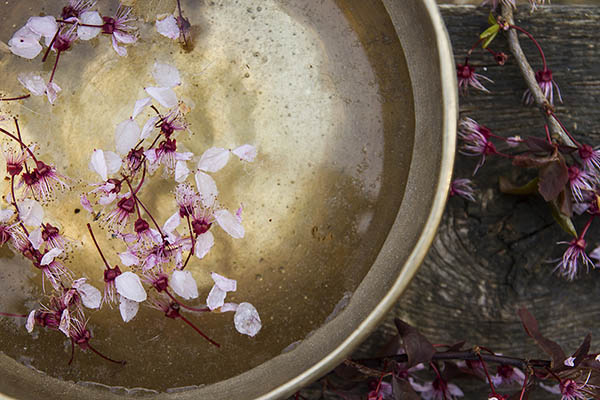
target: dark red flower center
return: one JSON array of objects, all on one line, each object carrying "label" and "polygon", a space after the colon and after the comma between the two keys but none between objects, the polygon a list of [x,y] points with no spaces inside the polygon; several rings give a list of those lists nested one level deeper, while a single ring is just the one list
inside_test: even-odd
[{"label": "dark red flower center", "polygon": [[135,232],[139,234],[149,229],[149,224],[144,219],[140,218],[139,218],[135,221],[134,226]]},{"label": "dark red flower center", "polygon": [[535,76],[538,83],[550,83],[552,80],[552,74],[551,70],[548,69],[544,70],[537,71]]},{"label": "dark red flower center", "polygon": [[464,64],[457,64],[457,75],[458,79],[470,79],[473,75],[475,70],[476,69],[468,64],[462,65]]},{"label": "dark red flower center", "polygon": [[152,282],[153,287],[155,287],[158,292],[161,292],[167,289],[168,285],[168,277],[165,275],[160,275],[159,277]]},{"label": "dark red flower center", "polygon": [[114,281],[121,273],[120,267],[116,266],[113,268],[109,268],[104,271],[104,281],[108,283]]},{"label": "dark red flower center", "polygon": [[102,33],[107,34],[113,34],[116,28],[116,22],[114,18],[106,16],[101,17],[103,20]]},{"label": "dark red flower center", "polygon": [[191,225],[193,230],[196,235],[200,235],[208,231],[213,223],[210,223],[204,219],[199,219],[201,220],[193,220]]},{"label": "dark red flower center", "polygon": [[135,201],[132,197],[128,197],[120,200],[117,204],[118,208],[127,213],[131,213],[134,211],[135,207]]}]

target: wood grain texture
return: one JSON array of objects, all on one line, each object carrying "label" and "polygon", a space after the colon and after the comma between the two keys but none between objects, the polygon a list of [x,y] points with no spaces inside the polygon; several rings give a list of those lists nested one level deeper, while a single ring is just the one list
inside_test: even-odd
[{"label": "wood grain texture", "polygon": [[[541,197],[518,197],[499,194],[497,180],[501,174],[517,182],[527,182],[528,172],[516,170],[504,160],[490,159],[474,178],[480,190],[478,203],[471,203],[455,198],[450,200],[436,238],[423,265],[408,289],[380,327],[355,353],[353,357],[372,357],[395,332],[393,317],[399,317],[419,328],[433,343],[451,343],[465,339],[471,345],[485,345],[502,354],[526,357],[543,357],[524,332],[516,313],[517,308],[525,306],[538,318],[542,332],[562,345],[567,353],[574,351],[588,332],[592,333],[592,350],[600,350],[600,342],[593,339],[600,334],[600,271],[591,271],[574,282],[568,282],[553,274],[554,260],[560,258],[565,247],[555,243],[570,239],[553,221],[547,206]],[[600,49],[596,39],[600,21],[600,9],[595,7],[547,6],[531,15],[525,6],[515,14],[516,24],[531,32],[541,43],[556,81],[560,86],[564,104],[558,104],[557,114],[578,139],[591,144],[600,144],[600,112],[598,105],[600,94]],[[493,93],[486,94],[473,91],[466,97],[461,97],[461,114],[470,117],[487,126],[498,135],[544,136],[543,119],[537,110],[522,105],[521,100],[525,85],[515,64],[510,59],[505,66],[497,66],[489,53],[477,50],[471,59],[478,70],[496,82],[486,85]],[[457,61],[463,62],[465,54],[486,27],[489,9],[469,6],[442,6],[441,10],[449,32]],[[456,177],[469,177],[477,160],[459,156],[455,170]],[[542,66],[534,46],[524,36],[519,35],[522,46],[535,71]],[[600,245],[599,226],[593,226],[587,237],[589,249]],[[465,399],[482,399],[487,392],[467,386]],[[320,398],[319,383],[301,393],[307,398]],[[508,52],[505,39],[499,36],[491,45],[494,50]],[[576,226],[581,229],[584,220],[576,220]]]}]

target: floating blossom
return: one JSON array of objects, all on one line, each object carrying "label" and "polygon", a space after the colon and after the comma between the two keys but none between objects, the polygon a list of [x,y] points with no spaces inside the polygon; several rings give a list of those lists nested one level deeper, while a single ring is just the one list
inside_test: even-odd
[{"label": "floating blossom", "polygon": [[71,21],[79,19],[81,15],[89,10],[95,5],[96,1],[90,0],[69,0],[69,4],[62,9],[61,16],[62,19]]},{"label": "floating blossom", "polygon": [[211,276],[214,282],[214,285],[209,294],[207,298],[207,306],[211,311],[216,309],[220,307],[224,304],[225,297],[227,292],[232,292],[237,290],[237,284],[236,280],[229,279],[212,271]]},{"label": "floating blossom", "polygon": [[470,179],[462,178],[460,179],[456,179],[451,182],[449,195],[450,197],[457,196],[461,197],[467,200],[475,202],[473,182]]},{"label": "floating blossom", "polygon": [[161,15],[157,17],[155,24],[156,29],[158,33],[164,36],[174,40],[178,39],[180,35],[180,30],[175,17],[170,14],[165,15]]},{"label": "floating blossom", "polygon": [[[542,91],[544,95],[551,105],[555,103],[553,103],[554,97],[554,92],[553,88],[556,88],[557,93],[559,101],[562,103],[562,99],[559,88],[555,81],[552,78],[552,72],[548,69],[544,69],[536,72],[535,76],[536,80]],[[523,103],[530,105],[534,103],[534,99],[531,92],[528,88],[523,95]]]},{"label": "floating blossom", "polygon": [[415,382],[413,378],[409,376],[409,383],[415,391],[420,392],[423,399],[428,400],[454,400],[458,397],[464,396],[464,394],[460,388],[454,384],[446,382],[446,381],[440,378],[436,378],[433,382],[426,382],[422,385]]},{"label": "floating blossom", "polygon": [[31,171],[31,172],[23,174],[20,183],[25,185],[26,190],[30,192],[31,195],[44,201],[49,199],[54,195],[54,190],[58,188],[65,189],[69,187],[66,182],[66,177],[58,173],[55,167],[38,160],[36,163],[36,168]]},{"label": "floating blossom", "polygon": [[247,335],[251,337],[255,336],[260,330],[262,326],[260,318],[258,313],[256,309],[252,304],[245,302],[238,304],[234,317],[234,324],[237,331],[243,334]]},{"label": "floating blossom", "polygon": [[80,23],[87,25],[95,25],[98,27],[90,26],[78,26],[77,30],[77,34],[78,38],[85,41],[90,40],[97,36],[103,30],[98,26],[102,26],[103,20],[100,14],[96,11],[86,11],[81,14]]},{"label": "floating blossom", "polygon": [[39,75],[32,73],[20,73],[17,78],[20,83],[34,96],[39,96],[46,95],[50,104],[54,104],[56,100],[58,94],[62,89],[54,82],[49,82],[46,84],[44,79]]},{"label": "floating blossom", "polygon": [[102,17],[104,23],[102,27],[102,33],[111,35],[112,44],[114,49],[119,56],[127,56],[127,49],[118,45],[121,44],[131,44],[137,42],[137,37],[134,33],[136,28],[130,25],[134,18],[130,17],[131,11],[131,7],[124,7],[120,6],[117,11],[116,15],[113,17],[108,17],[106,16]]},{"label": "floating blossom", "polygon": [[128,222],[130,216],[134,213],[135,209],[135,199],[131,196],[127,196],[122,198],[117,202],[117,206],[106,215],[105,220],[112,229],[118,232],[120,232]]},{"label": "floating blossom", "polygon": [[39,42],[41,35],[34,32],[27,26],[24,26],[13,34],[12,38],[8,41],[8,45],[11,52],[16,55],[28,59],[34,59],[41,52],[42,48]]},{"label": "floating blossom", "polygon": [[[586,242],[583,238],[578,238],[568,242],[569,245],[565,251],[561,260],[556,267],[554,271],[558,270],[561,275],[570,280],[572,280],[577,276],[578,270],[580,267],[580,261],[589,271],[589,266],[595,267],[595,265],[585,252]],[[566,244],[567,242],[560,242],[557,244]]]},{"label": "floating blossom", "polygon": [[175,293],[185,299],[193,299],[198,297],[198,291],[196,282],[192,275],[189,271],[183,271],[176,269],[173,272],[169,281],[172,288]]},{"label": "floating blossom", "polygon": [[465,96],[468,92],[468,88],[471,87],[484,92],[489,93],[489,90],[485,88],[481,82],[483,80],[488,82],[493,83],[493,81],[481,74],[475,73],[475,68],[467,63],[463,64],[458,63],[456,67],[457,69],[457,75],[459,91]]},{"label": "floating blossom", "polygon": [[573,165],[568,167],[569,184],[574,197],[578,202],[584,202],[584,193],[587,191],[594,191],[594,177],[589,173],[585,171],[580,169],[577,166]]}]

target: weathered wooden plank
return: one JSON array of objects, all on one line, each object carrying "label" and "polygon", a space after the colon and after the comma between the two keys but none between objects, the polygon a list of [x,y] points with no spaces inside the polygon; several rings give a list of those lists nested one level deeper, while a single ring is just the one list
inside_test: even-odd
[{"label": "weathered wooden plank", "polygon": [[[481,192],[477,204],[454,198],[449,201],[439,232],[423,265],[409,288],[381,326],[355,353],[356,357],[371,356],[395,331],[393,317],[399,317],[415,325],[434,342],[443,344],[465,339],[470,344],[484,345],[504,354],[536,357],[541,355],[523,331],[515,311],[524,305],[539,319],[542,331],[562,344],[567,352],[574,351],[587,333],[600,334],[600,303],[596,300],[600,294],[600,279],[598,271],[593,271],[574,282],[568,282],[552,274],[555,263],[549,261],[560,257],[564,248],[557,246],[556,242],[569,239],[553,221],[542,198],[501,195],[497,188],[497,176],[502,174],[514,180],[526,180],[526,174],[510,167],[505,160],[489,160],[475,178]],[[595,7],[547,6],[531,15],[526,7],[516,13],[516,23],[531,32],[541,43],[555,78],[560,86],[564,104],[557,106],[557,113],[578,138],[589,143],[600,143],[600,113],[597,105],[600,98],[600,49],[596,37],[600,22],[600,9]],[[471,62],[496,83],[487,85],[493,94],[474,93],[461,99],[461,112],[486,125],[499,135],[544,135],[543,119],[537,110],[521,105],[521,98],[525,85],[511,59],[503,66],[496,66],[489,54],[476,50]],[[463,60],[466,52],[485,28],[489,9],[469,6],[442,6],[441,10],[448,28],[457,60]],[[534,46],[522,36],[521,43],[534,69],[540,69],[541,63]],[[476,161],[459,156],[456,168],[458,176],[469,176]],[[590,247],[600,245],[597,226],[588,236]],[[508,52],[505,40],[500,36],[493,44],[494,50]],[[482,391],[468,391],[466,398],[482,398]],[[600,344],[593,340],[592,348],[597,350]]]}]

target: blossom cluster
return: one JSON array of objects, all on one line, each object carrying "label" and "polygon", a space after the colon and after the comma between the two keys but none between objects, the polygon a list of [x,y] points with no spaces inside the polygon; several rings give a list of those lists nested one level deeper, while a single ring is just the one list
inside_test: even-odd
[{"label": "blossom cluster", "polygon": [[[71,179],[63,174],[51,163],[40,158],[38,145],[24,142],[18,120],[14,117],[14,129],[2,126],[12,122],[6,117],[0,118],[0,131],[7,139],[2,148],[10,190],[9,208],[0,210],[0,245],[6,245],[29,260],[43,274],[42,285],[46,300],[26,315],[26,328],[30,333],[38,326],[61,332],[70,339],[72,346],[92,351],[107,360],[117,362],[92,347],[86,309],[96,309],[117,304],[123,321],[127,323],[137,315],[140,304],[162,311],[166,317],[181,320],[214,345],[220,345],[197,328],[180,310],[184,309],[196,313],[233,313],[234,329],[243,334],[254,337],[263,326],[256,308],[248,302],[226,302],[227,294],[237,291],[237,282],[216,272],[209,273],[214,283],[205,298],[205,304],[193,307],[183,302],[200,298],[198,286],[189,266],[206,257],[215,244],[215,226],[234,239],[243,239],[242,206],[232,212],[221,204],[218,187],[213,174],[226,166],[232,157],[244,162],[253,162],[258,153],[254,145],[244,144],[231,149],[212,147],[198,155],[185,150],[180,137],[189,133],[186,116],[192,109],[178,98],[177,92],[182,83],[179,69],[167,63],[157,62],[151,68],[155,83],[144,88],[146,96],[135,102],[131,115],[115,127],[114,147],[90,150],[88,168],[99,177],[80,198],[81,205],[99,225],[87,224],[88,231],[102,262],[97,278],[105,283],[102,291],[65,266],[65,257],[74,248],[60,226],[55,226],[45,207],[59,192],[72,189]],[[56,61],[48,82],[37,74],[20,74],[18,80],[34,95],[46,95],[53,104],[60,89],[53,79],[59,57],[77,40],[90,40],[101,34],[110,36],[113,48],[120,57],[128,54],[124,45],[138,41],[130,8],[120,6],[114,16],[103,16],[94,10],[95,2],[88,0],[70,0],[59,16],[32,17],[10,38],[9,49],[18,56],[33,60],[46,47],[45,59],[50,51],[56,52]],[[169,205],[161,204],[161,210],[153,210],[142,200],[150,182],[157,180],[171,181],[176,185],[172,199],[170,216],[161,222],[158,217]],[[101,230],[117,240],[119,265],[108,263],[107,249],[101,249],[97,236]],[[178,34],[185,34],[190,24],[179,11]],[[1,312],[0,316],[16,316]],[[145,116],[143,125],[137,122]]]}]

